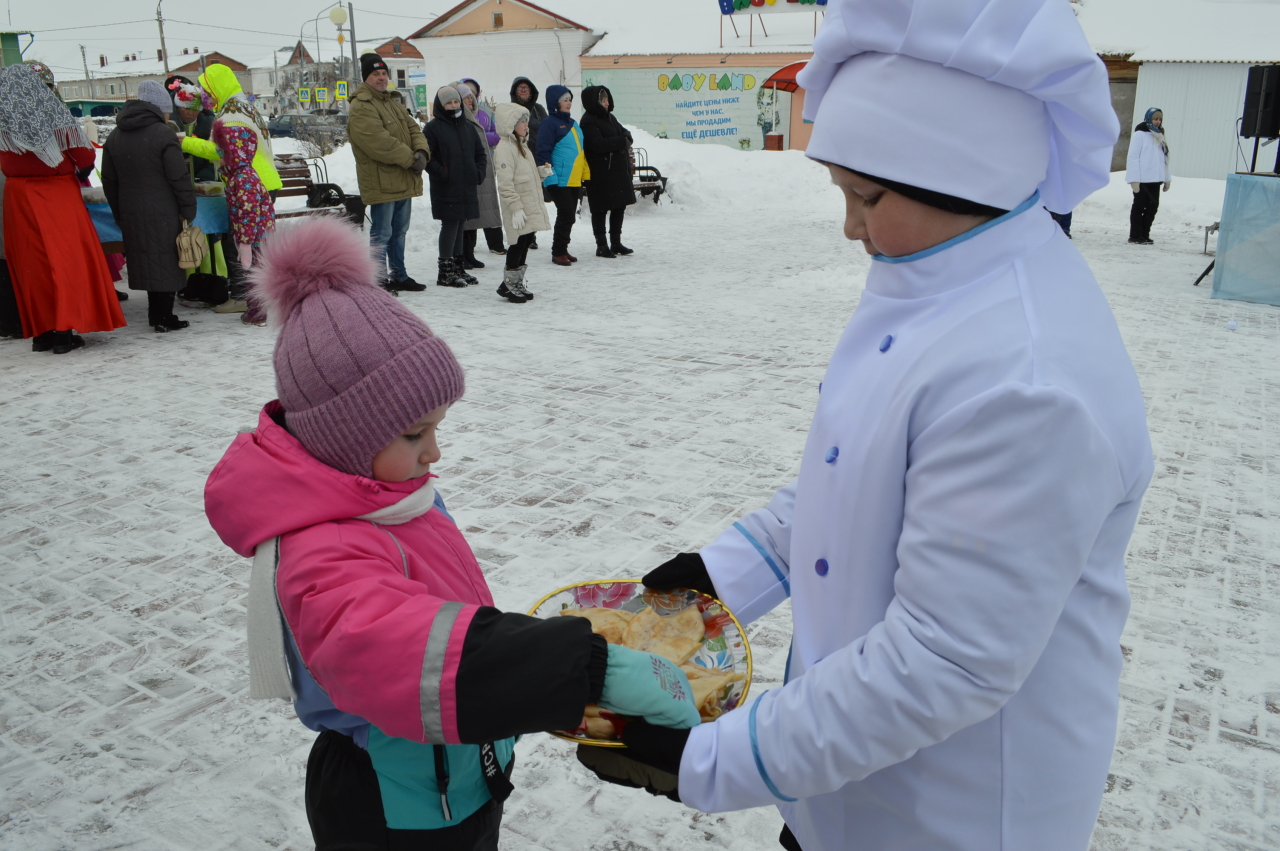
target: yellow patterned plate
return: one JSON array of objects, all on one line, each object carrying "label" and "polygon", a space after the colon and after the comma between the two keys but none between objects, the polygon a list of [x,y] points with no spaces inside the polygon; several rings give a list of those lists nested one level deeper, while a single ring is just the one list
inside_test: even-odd
[{"label": "yellow patterned plate", "polygon": [[[710,669],[743,674],[745,679],[726,686],[718,699],[722,712],[732,711],[745,701],[752,677],[752,657],[745,631],[734,615],[720,601],[692,589],[657,591],[645,589],[640,580],[603,580],[579,583],[558,589],[543,597],[529,612],[531,616],[543,618],[560,616],[560,612],[569,609],[604,608],[636,613],[650,606],[660,615],[672,615],[694,605],[700,610],[707,631],[702,644],[689,663]],[[601,739],[588,736],[584,726],[574,730],[552,731],[553,735],[578,743],[603,747],[626,747],[619,739]]]}]

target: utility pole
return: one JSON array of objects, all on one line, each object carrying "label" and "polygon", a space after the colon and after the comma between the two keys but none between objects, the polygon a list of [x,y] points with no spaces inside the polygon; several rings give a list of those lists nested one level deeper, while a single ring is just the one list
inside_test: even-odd
[{"label": "utility pole", "polygon": [[354,21],[354,10],[352,2],[348,2],[349,20],[349,30],[351,41],[352,69],[351,77],[352,83],[352,95],[354,92],[354,88],[362,82],[359,78],[359,61],[357,43]]},{"label": "utility pole", "polygon": [[82,64],[84,69],[86,84],[89,93],[89,97],[92,98],[96,95],[93,90],[92,79],[90,76],[87,64],[85,45],[79,45],[82,58]]},{"label": "utility pole", "polygon": [[164,70],[167,77],[170,73],[168,59],[163,27],[163,19],[161,11],[161,5],[164,0],[160,0],[157,4],[156,18],[158,23],[161,46],[161,51]]}]

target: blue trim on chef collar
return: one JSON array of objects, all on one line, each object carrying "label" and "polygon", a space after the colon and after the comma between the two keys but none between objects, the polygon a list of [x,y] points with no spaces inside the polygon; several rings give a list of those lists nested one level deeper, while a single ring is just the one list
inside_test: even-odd
[{"label": "blue trim on chef collar", "polygon": [[913,254],[895,257],[891,257],[880,254],[871,256],[874,261],[896,264],[911,262],[931,256],[972,238],[987,230],[996,226],[1028,210],[1038,203],[1040,197],[1038,189],[1031,197],[1015,208],[1004,214],[940,244]]}]

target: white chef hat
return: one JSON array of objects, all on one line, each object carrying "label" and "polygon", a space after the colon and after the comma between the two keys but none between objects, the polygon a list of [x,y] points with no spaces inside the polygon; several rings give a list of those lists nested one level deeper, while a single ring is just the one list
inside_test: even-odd
[{"label": "white chef hat", "polygon": [[872,176],[1001,209],[1013,209],[1039,189],[1042,203],[1054,212],[1067,212],[1108,181],[1113,147],[1120,129],[1111,103],[1106,68],[1090,47],[1066,0],[829,0],[825,21],[814,41],[814,55],[797,79],[806,92],[803,117],[815,123],[806,154]]}]

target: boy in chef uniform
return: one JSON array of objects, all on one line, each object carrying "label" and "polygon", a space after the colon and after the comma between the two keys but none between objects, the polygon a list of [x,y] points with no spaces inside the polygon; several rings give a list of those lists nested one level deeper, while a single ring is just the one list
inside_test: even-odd
[{"label": "boy in chef uniform", "polygon": [[625,751],[581,748],[578,757],[605,780],[647,787],[708,813],[775,804],[786,821],[782,845],[812,851],[912,849],[1085,851],[1095,823],[1115,741],[1122,632],[1129,607],[1123,560],[1154,467],[1141,390],[1111,311],[1086,262],[1045,210],[1067,211],[1106,183],[1117,129],[1105,71],[1064,0],[832,0],[800,83],[806,90],[805,117],[815,121],[807,155],[827,165],[848,203],[844,232],[874,255],[865,290],[825,373],[797,479],[696,554],[683,554],[644,577],[650,587],[694,586],[721,599],[747,623],[791,598],[794,633],[784,686],[691,731],[663,730],[637,721],[624,729]]}]

